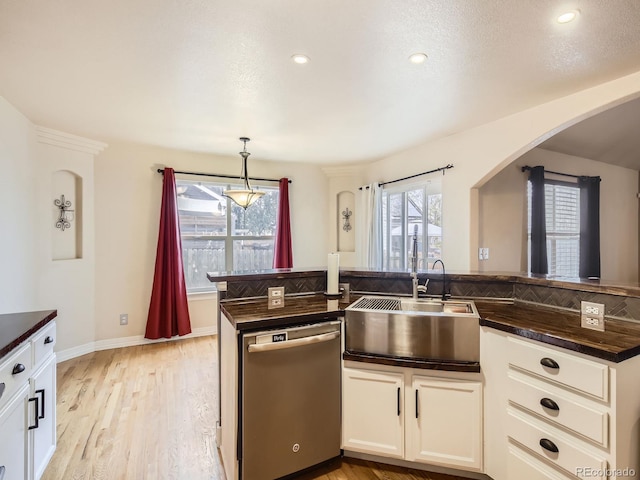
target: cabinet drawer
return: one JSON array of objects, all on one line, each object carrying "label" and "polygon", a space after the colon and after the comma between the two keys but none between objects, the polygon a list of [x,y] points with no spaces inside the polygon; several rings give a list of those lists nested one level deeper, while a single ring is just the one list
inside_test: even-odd
[{"label": "cabinet drawer", "polygon": [[56,322],[50,322],[31,338],[31,342],[33,346],[33,362],[34,368],[37,368],[48,356],[52,354],[56,343]]},{"label": "cabinet drawer", "polygon": [[[568,472],[580,478],[605,478],[607,463],[604,459],[580,447],[577,442],[555,430],[511,409],[508,409],[507,433],[509,438],[522,445],[540,457]],[[548,446],[556,447],[558,452],[552,452],[540,444],[547,441]]]},{"label": "cabinet drawer", "polygon": [[31,372],[31,345],[27,341],[16,350],[0,361],[0,408],[5,404],[18,389],[22,385],[26,385]]},{"label": "cabinet drawer", "polygon": [[608,435],[609,417],[608,412],[596,406],[581,403],[579,399],[571,398],[569,393],[558,388],[539,382],[513,371],[509,373],[508,388],[508,398],[510,402],[542,417],[547,420],[570,430],[604,447],[608,447]]},{"label": "cabinet drawer", "polygon": [[569,480],[575,478],[564,475],[559,471],[528,454],[516,446],[510,443],[507,461],[507,479],[538,480]]},{"label": "cabinet drawer", "polygon": [[576,356],[510,337],[508,341],[508,357],[510,365],[552,381],[603,400],[607,401],[609,396],[609,370],[607,366],[596,362],[583,359]]}]

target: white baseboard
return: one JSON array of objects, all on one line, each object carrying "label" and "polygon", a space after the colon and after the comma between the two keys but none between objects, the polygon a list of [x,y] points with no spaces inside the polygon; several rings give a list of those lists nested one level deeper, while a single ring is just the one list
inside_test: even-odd
[{"label": "white baseboard", "polygon": [[210,327],[202,327],[193,329],[192,333],[182,336],[176,336],[168,339],[164,338],[153,340],[145,338],[141,335],[102,340],[91,342],[75,347],[56,352],[58,363],[75,358],[82,355],[99,351],[117,348],[128,347],[154,343],[172,341],[203,336],[214,335],[218,332],[214,325]]}]

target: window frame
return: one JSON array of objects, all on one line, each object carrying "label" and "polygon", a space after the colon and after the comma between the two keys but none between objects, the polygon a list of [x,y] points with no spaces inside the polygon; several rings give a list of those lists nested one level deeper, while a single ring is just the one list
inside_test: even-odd
[{"label": "window frame", "polygon": [[[579,278],[580,243],[580,197],[581,193],[579,185],[575,182],[550,178],[545,178],[544,182],[545,190],[545,218],[546,234],[548,275],[566,278]],[[557,186],[571,188],[576,190],[575,215],[574,219],[578,229],[570,233],[569,231],[563,232],[556,229],[550,230],[549,225],[557,224],[557,215],[552,216],[550,221],[550,213],[547,207],[548,203],[547,186]],[[567,274],[558,273],[557,248],[552,248],[552,241],[564,238],[577,237],[577,241],[575,254],[576,260],[575,267],[575,273],[573,270]],[[527,271],[531,274],[531,182],[527,180]],[[554,210],[554,214],[557,213],[557,206]]]},{"label": "window frame", "polygon": [[[238,206],[229,197],[224,197],[226,202],[225,209],[225,234],[215,234],[189,235],[189,239],[218,242],[224,241],[224,271],[233,271],[242,272],[251,270],[234,270],[234,244],[238,241],[270,241],[275,250],[275,244],[277,221],[277,206],[273,221],[273,235],[245,235],[231,234],[234,230],[233,226],[234,218],[233,212],[235,208],[243,208]],[[241,184],[232,181],[198,180],[182,177],[176,178],[176,184],[187,183],[194,185],[201,184],[203,185],[219,187],[223,189],[228,189],[239,186]],[[182,247],[183,259],[183,269],[185,269],[185,280],[188,295],[197,294],[209,293],[216,290],[214,284],[204,286],[189,286],[184,257],[185,246]],[[279,201],[279,187],[259,182],[253,182],[252,187],[258,190],[270,192],[274,192],[277,196],[276,205]],[[184,243],[185,238],[181,229],[180,233],[181,243]],[[178,215],[180,220],[180,210],[178,207]]]},{"label": "window frame", "polygon": [[[429,268],[429,239],[435,235],[429,235],[429,196],[440,195],[440,213],[442,217],[442,184],[440,180],[427,180],[419,182],[414,182],[391,187],[383,187],[381,197],[381,217],[382,224],[380,230],[382,238],[382,260],[383,270],[394,270],[405,271],[411,269],[410,250],[412,232],[409,232],[409,205],[412,201],[409,197],[409,191],[422,190],[423,209],[421,217],[422,234],[419,238],[420,249],[419,254],[418,270]],[[407,253],[400,256],[398,266],[391,267],[392,239],[393,227],[391,223],[391,198],[395,195],[401,195],[401,210],[401,251]],[[441,230],[440,239],[440,255],[434,259],[442,258],[442,225],[440,225]],[[419,209],[415,203],[414,208]]]}]

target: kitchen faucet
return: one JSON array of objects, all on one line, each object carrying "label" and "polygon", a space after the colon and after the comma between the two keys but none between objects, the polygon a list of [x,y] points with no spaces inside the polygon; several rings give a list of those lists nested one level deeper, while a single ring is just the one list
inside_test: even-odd
[{"label": "kitchen faucet", "polygon": [[442,265],[443,274],[442,275],[442,297],[441,297],[443,301],[450,297],[450,294],[446,292],[446,273],[445,266],[442,260],[438,259],[433,262],[432,269],[433,269],[438,262]]},{"label": "kitchen faucet", "polygon": [[426,280],[424,285],[419,285],[419,280],[417,276],[418,250],[418,241],[417,237],[418,225],[414,225],[414,230],[412,242],[411,274],[412,280],[412,299],[418,299],[419,293],[426,293],[429,279]]}]

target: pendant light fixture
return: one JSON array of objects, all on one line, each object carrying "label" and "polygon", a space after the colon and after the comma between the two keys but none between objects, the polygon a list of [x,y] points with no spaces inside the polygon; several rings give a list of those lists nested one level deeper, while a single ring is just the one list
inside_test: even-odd
[{"label": "pendant light fixture", "polygon": [[255,190],[250,186],[247,169],[247,160],[250,154],[250,153],[246,151],[246,143],[251,139],[247,137],[241,137],[238,139],[244,143],[244,148],[242,152],[239,152],[242,158],[242,164],[241,179],[243,182],[243,189],[231,189],[223,191],[223,195],[228,197],[241,207],[245,209],[265,194],[265,192]]}]

